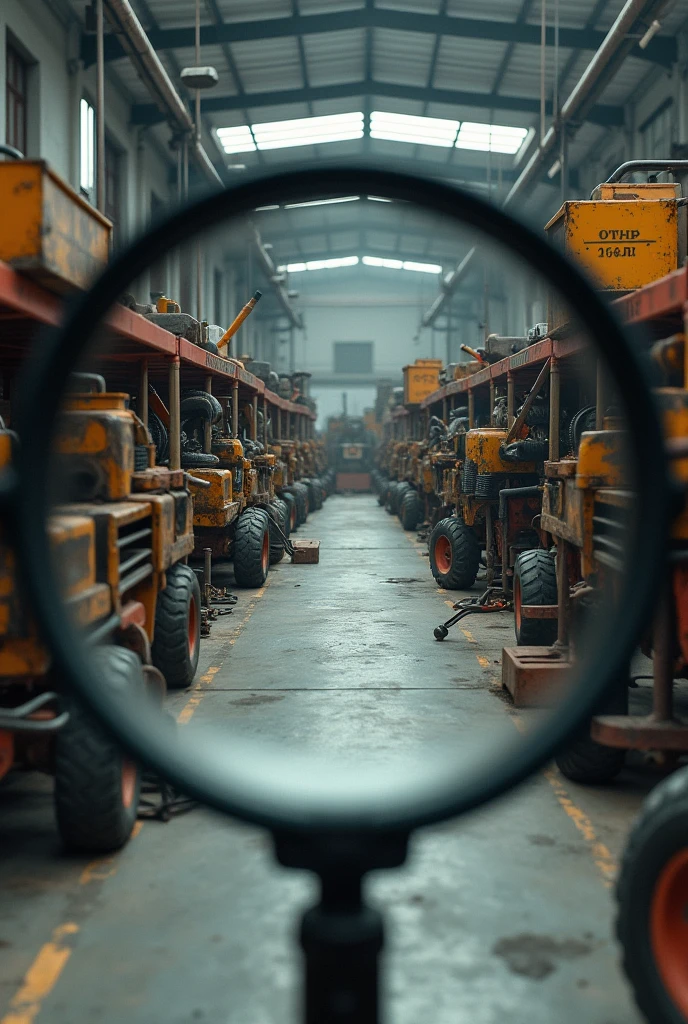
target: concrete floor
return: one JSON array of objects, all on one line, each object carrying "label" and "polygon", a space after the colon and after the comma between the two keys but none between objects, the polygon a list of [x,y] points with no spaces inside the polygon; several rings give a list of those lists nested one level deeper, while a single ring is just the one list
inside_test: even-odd
[{"label": "concrete floor", "polygon": [[[297,1021],[298,952],[290,940],[312,891],[308,877],[274,867],[266,835],[198,809],[167,824],[145,822],[122,854],[89,863],[62,855],[53,827],[50,779],[17,774],[0,788],[0,1024],[119,1024],[192,1023],[279,1024]],[[619,967],[612,931],[613,905],[609,888],[630,821],[653,779],[645,771],[630,766],[612,788],[585,789],[564,781],[553,771],[542,774],[508,799],[457,824],[426,830],[415,838],[407,868],[371,880],[371,895],[386,911],[388,930],[386,969],[387,1021],[393,1024],[503,1024],[640,1024]],[[435,588],[421,542],[408,535],[368,496],[336,496],[299,533],[322,539],[320,566],[276,565],[263,592],[241,592],[234,614],[219,619],[202,647],[196,718],[240,725],[243,733],[269,736],[330,752],[385,755],[426,736],[466,733],[476,721],[504,721],[507,707],[496,693],[501,647],[514,641],[510,615],[470,618],[467,635],[455,629],[442,645],[432,639],[432,627],[449,614],[448,596]],[[175,715],[189,708],[189,693],[169,698]]]}]

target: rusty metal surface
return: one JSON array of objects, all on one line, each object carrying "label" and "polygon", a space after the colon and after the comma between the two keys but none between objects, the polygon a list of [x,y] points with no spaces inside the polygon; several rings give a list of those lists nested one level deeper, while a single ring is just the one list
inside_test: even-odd
[{"label": "rusty metal surface", "polygon": [[649,751],[656,750],[677,751],[688,752],[688,725],[674,720],[666,721],[659,720],[651,716],[644,717],[626,716],[598,716],[592,720],[591,737],[602,745],[623,748]]},{"label": "rusty metal surface", "polygon": [[549,707],[561,700],[570,676],[571,666],[562,650],[555,648],[524,647],[504,648],[502,652],[502,685],[510,693],[516,707]]}]

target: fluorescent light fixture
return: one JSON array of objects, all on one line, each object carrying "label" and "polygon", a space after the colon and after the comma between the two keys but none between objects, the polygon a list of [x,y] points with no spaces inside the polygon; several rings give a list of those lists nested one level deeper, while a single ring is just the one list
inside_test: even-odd
[{"label": "fluorescent light fixture", "polygon": [[361,196],[349,196],[345,197],[301,202],[297,203],[285,204],[285,209],[292,209],[308,207],[346,203],[359,200]]},{"label": "fluorescent light fixture", "polygon": [[280,209],[279,204],[272,204],[270,205],[262,206],[258,208],[255,208],[255,212],[259,212],[276,210]]},{"label": "fluorescent light fixture", "polygon": [[359,256],[350,256],[348,257],[343,257],[308,261],[278,266],[276,270],[280,273],[286,272],[291,273],[332,269],[354,266],[359,263]]},{"label": "fluorescent light fixture", "polygon": [[362,261],[366,266],[382,267],[390,269],[403,269],[403,261],[399,260],[385,258],[372,256],[363,256]]},{"label": "fluorescent light fixture", "polygon": [[550,179],[554,178],[556,174],[560,171],[561,167],[561,162],[558,158],[550,167],[547,173],[548,178]]},{"label": "fluorescent light fixture", "polygon": [[442,266],[430,263],[410,261],[404,261],[403,266],[404,270],[424,273],[439,274],[442,272]]},{"label": "fluorescent light fixture", "polygon": [[342,114],[320,116],[257,124],[252,126],[257,149],[264,150],[312,145],[362,138],[364,133],[364,117],[362,112],[351,112]]},{"label": "fluorescent light fixture", "polygon": [[528,133],[528,129],[472,122],[462,122],[455,144],[456,148],[509,154],[513,155],[518,152],[524,139]]},{"label": "fluorescent light fixture", "polygon": [[250,127],[246,125],[230,127],[216,129],[216,133],[221,145],[225,152],[231,154],[245,152],[253,152],[257,149],[253,138]]},{"label": "fluorescent light fixture", "polygon": [[369,201],[382,202],[387,202],[385,203],[394,202],[391,199],[383,197],[369,195],[367,198]]},{"label": "fluorescent light fixture", "polygon": [[372,138],[448,148],[453,148],[460,122],[454,120],[402,114],[380,111],[372,111],[370,118],[370,134]]},{"label": "fluorescent light fixture", "polygon": [[363,264],[369,266],[400,270],[437,274],[441,273],[442,269],[440,265],[422,262],[412,261],[404,261],[396,259],[373,256],[364,256],[362,259]]}]

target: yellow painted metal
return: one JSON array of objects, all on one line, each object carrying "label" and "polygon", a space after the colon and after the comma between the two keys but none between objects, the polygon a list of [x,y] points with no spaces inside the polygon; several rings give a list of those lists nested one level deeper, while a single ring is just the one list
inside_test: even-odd
[{"label": "yellow painted metal", "polygon": [[421,403],[425,398],[439,387],[439,372],[442,367],[442,360],[426,359],[417,359],[414,364],[408,365],[403,368],[404,384],[404,405],[416,405]]},{"label": "yellow painted metal", "polygon": [[112,225],[107,219],[66,184],[42,161],[0,161],[0,202],[3,206],[0,221],[0,260],[30,275],[52,290],[59,292],[86,288],[108,262]]},{"label": "yellow painted metal", "polygon": [[677,199],[640,200],[622,200],[566,202],[546,226],[546,231],[552,241],[580,263],[590,272],[600,288],[607,290],[624,291],[636,289],[662,277],[679,267],[686,250],[685,233],[685,209],[679,208]]},{"label": "yellow painted metal", "polygon": [[[685,439],[688,435],[688,391],[681,388],[662,388],[655,391],[660,405],[664,434],[666,438]],[[672,521],[671,538],[677,540],[688,540],[688,503],[684,503],[684,507],[679,515]],[[688,458],[672,459],[670,464],[672,474],[683,489],[688,485]]]},{"label": "yellow painted metal", "polygon": [[232,471],[228,469],[200,469],[194,471],[194,475],[209,482],[211,486],[207,488],[195,487],[191,481],[193,496],[193,521],[195,527],[222,527],[228,525],[236,516],[236,503],[233,498]]},{"label": "yellow painted metal", "polygon": [[643,200],[676,199],[681,198],[681,187],[678,182],[664,183],[603,183],[597,186],[591,198],[595,200]]},{"label": "yellow painted metal", "polygon": [[508,462],[502,459],[500,453],[500,447],[505,442],[508,432],[505,428],[475,428],[466,432],[466,459],[476,463],[478,475],[487,475],[493,473],[508,473],[512,475],[536,472],[536,467],[534,463],[518,463]]},{"label": "yellow painted metal", "polygon": [[624,449],[625,433],[617,430],[585,431],[581,436],[577,465],[576,486],[580,489],[608,487],[624,487],[629,485],[629,475],[628,452]]}]

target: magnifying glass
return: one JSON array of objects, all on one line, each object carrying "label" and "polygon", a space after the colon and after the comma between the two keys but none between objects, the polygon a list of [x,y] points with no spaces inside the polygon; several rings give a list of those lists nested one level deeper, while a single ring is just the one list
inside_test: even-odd
[{"label": "magnifying glass", "polygon": [[[662,441],[643,354],[581,273],[528,227],[475,196],[446,185],[376,167],[324,166],[255,178],[179,211],[117,258],[26,369],[22,390],[21,457],[5,476],[4,510],[11,520],[30,599],[72,706],[103,725],[124,748],[122,793],[132,784],[130,764],[146,764],[183,792],[226,814],[270,830],[280,864],[312,870],[321,880],[320,902],[304,916],[301,937],[306,956],[305,1017],[309,1022],[378,1020],[378,961],[383,923],[362,897],[362,880],[369,871],[403,864],[411,831],[468,812],[511,790],[576,738],[602,702],[624,696],[630,661],[653,600],[663,561],[669,490]],[[274,416],[239,356],[242,349],[213,352],[195,317],[167,332],[141,302],[122,314],[122,296],[143,294],[163,264],[188,291],[190,251],[234,267],[235,281],[245,283],[246,252],[255,250],[255,220],[265,212],[280,274],[300,275],[300,295],[322,296],[337,274],[340,309],[365,311],[382,292],[390,304],[420,305],[430,280],[475,249],[475,268],[461,295],[466,338],[479,302],[501,334],[524,339],[507,375],[485,365],[466,394],[468,427],[459,468],[462,498],[449,512],[449,542],[430,551],[434,569],[459,569],[463,588],[474,585],[484,560],[497,556],[505,588],[519,556],[529,551],[566,606],[567,627],[536,706],[514,715],[492,678],[477,688],[418,689],[441,670],[438,659],[463,657],[456,641],[437,644],[423,622],[400,618],[413,646],[380,674],[367,608],[352,608],[350,590],[308,610],[309,631],[329,630],[329,652],[308,675],[307,695],[280,716],[239,718],[221,698],[203,702],[188,725],[174,728],[162,710],[161,690],[191,681],[197,649],[193,565],[207,545],[232,567],[236,584],[254,586],[269,563],[275,459],[315,476],[318,454],[308,421]],[[338,700],[332,667],[333,640],[350,656],[349,679],[380,687],[375,714]],[[97,552],[92,578],[77,578],[75,549],[58,541],[76,523]],[[530,318],[544,304],[557,311],[558,334],[527,344]],[[384,568],[373,553],[341,571],[373,580]],[[254,678],[274,677],[274,665],[255,649]],[[337,239],[340,256],[317,254],[318,235]],[[508,405],[506,424],[494,424],[498,398]],[[535,409],[544,404],[556,412],[545,428]],[[146,343],[148,378],[143,388],[138,363]],[[303,668],[282,662],[280,670],[297,679]],[[341,715],[355,726],[341,743]],[[413,429],[425,430],[420,402]]]}]

